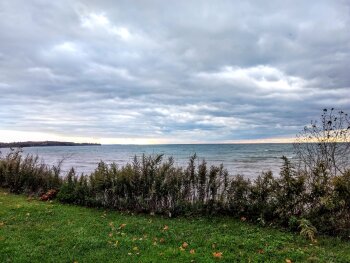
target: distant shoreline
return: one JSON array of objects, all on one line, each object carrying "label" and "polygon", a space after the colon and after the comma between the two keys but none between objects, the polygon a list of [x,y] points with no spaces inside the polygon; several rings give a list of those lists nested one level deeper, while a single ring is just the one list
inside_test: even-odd
[{"label": "distant shoreline", "polygon": [[101,144],[95,143],[79,143],[69,142],[51,141],[28,141],[24,142],[19,142],[5,143],[1,143],[0,141],[0,148],[14,148],[35,147],[40,147],[59,146],[101,146]]}]

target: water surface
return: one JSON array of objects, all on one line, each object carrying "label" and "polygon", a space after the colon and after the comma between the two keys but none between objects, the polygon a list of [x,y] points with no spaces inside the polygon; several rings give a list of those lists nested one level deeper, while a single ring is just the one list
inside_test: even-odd
[{"label": "water surface", "polygon": [[[114,162],[121,166],[132,161],[135,155],[139,156],[153,154],[164,154],[164,157],[174,156],[176,166],[183,166],[187,165],[189,157],[195,153],[198,155],[198,161],[205,159],[208,164],[223,165],[232,175],[237,174],[242,174],[248,177],[254,178],[262,172],[270,170],[276,174],[280,171],[281,157],[284,155],[290,158],[294,157],[292,144],[192,144],[186,144],[182,145],[113,145],[91,146],[63,146],[41,147],[31,147],[23,149],[24,153],[38,154],[42,160],[51,165],[56,163],[64,157],[62,169],[66,172],[70,167],[74,167],[78,173],[89,173],[94,170],[100,160],[110,163]],[[4,154],[7,149],[1,149]]]}]

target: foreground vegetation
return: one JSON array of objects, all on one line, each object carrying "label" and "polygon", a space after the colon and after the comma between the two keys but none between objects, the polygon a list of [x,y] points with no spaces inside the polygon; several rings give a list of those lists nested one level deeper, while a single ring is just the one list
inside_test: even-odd
[{"label": "foreground vegetation", "polygon": [[263,228],[235,219],[224,217],[164,218],[160,216],[142,215],[135,215],[101,209],[93,209],[61,204],[57,202],[41,202],[31,198],[11,194],[0,189],[0,262],[166,262],[213,262],[217,261],[226,262],[350,262],[350,243],[334,238],[327,238],[319,237],[317,243],[310,242],[298,235],[285,232],[270,228]]},{"label": "foreground vegetation", "polygon": [[[196,156],[191,157],[187,168],[176,167],[172,159],[163,161],[161,156],[143,156],[140,160],[136,158],[133,163],[120,167],[115,164],[107,165],[102,161],[92,174],[76,176],[73,168],[66,176],[60,176],[60,167],[50,167],[39,162],[37,157],[29,156],[23,157],[20,151],[12,151],[6,156],[0,159],[0,187],[7,188],[13,193],[25,193],[29,195],[41,196],[45,200],[54,198],[58,191],[57,198],[60,202],[64,203],[142,213],[162,214],[171,217],[182,215],[227,215],[238,218],[244,218],[248,221],[256,223],[262,226],[271,225],[278,225],[291,230],[300,232],[312,241],[316,240],[316,233],[320,233],[339,236],[347,239],[350,235],[350,171],[334,176],[330,176],[327,169],[321,164],[313,169],[311,173],[305,173],[294,168],[287,158],[283,157],[284,161],[279,177],[274,177],[271,172],[264,173],[252,182],[242,176],[229,176],[227,171],[222,166],[215,166],[207,167],[206,161],[196,162]],[[51,189],[50,193],[44,194]]]}]

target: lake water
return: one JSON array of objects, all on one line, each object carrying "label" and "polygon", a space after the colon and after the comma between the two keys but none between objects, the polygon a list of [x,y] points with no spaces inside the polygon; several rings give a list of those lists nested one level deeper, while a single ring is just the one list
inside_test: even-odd
[{"label": "lake water", "polygon": [[[198,161],[205,159],[208,164],[220,165],[222,163],[231,175],[242,174],[247,177],[254,178],[258,176],[261,172],[271,170],[276,176],[279,172],[281,163],[281,157],[284,155],[293,160],[293,146],[290,144],[201,144],[189,145],[113,145],[91,146],[68,146],[46,147],[32,147],[23,149],[24,153],[37,154],[46,164],[56,164],[60,159],[65,158],[62,168],[65,172],[73,166],[78,173],[89,173],[93,171],[100,160],[110,163],[114,162],[121,166],[132,161],[135,155],[140,156],[143,154],[149,155],[158,154],[164,154],[165,157],[174,156],[176,166],[186,166],[190,156],[196,153],[198,157]],[[4,153],[8,150],[0,149]]]}]

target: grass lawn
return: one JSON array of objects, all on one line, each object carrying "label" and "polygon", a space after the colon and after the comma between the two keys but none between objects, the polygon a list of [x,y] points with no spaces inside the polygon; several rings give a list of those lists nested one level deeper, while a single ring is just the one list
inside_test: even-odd
[{"label": "grass lawn", "polygon": [[0,262],[152,262],[302,262],[350,262],[350,243],[333,238],[318,238],[318,243],[312,244],[296,234],[287,233],[269,228],[262,228],[227,217],[199,218],[179,218],[171,219],[147,215],[132,215],[118,212],[101,210],[33,200],[26,197],[9,194],[5,190],[0,190]]}]

